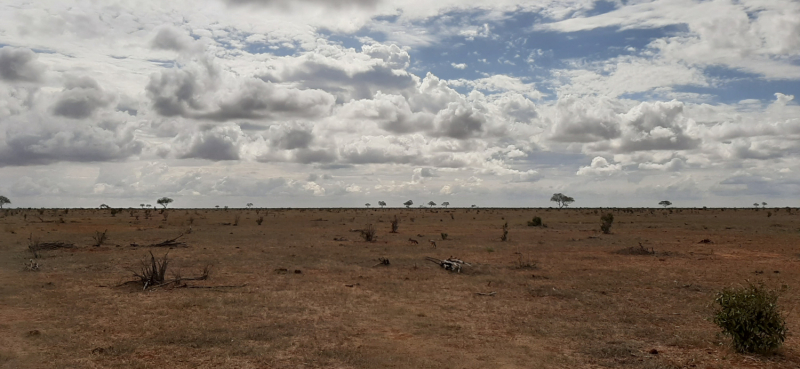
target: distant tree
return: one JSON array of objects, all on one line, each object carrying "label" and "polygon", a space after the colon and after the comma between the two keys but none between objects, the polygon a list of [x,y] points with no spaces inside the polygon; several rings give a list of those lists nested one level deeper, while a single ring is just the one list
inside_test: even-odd
[{"label": "distant tree", "polygon": [[381,208],[385,207],[386,206],[386,202],[382,201],[379,201],[378,203]]},{"label": "distant tree", "polygon": [[759,207],[759,203],[755,202],[757,203],[754,203],[754,207],[758,208]]},{"label": "distant tree", "polygon": [[151,204],[147,204],[146,206],[147,208],[151,208],[153,206]]},{"label": "distant tree", "polygon": [[145,205],[146,204],[141,203],[143,204],[140,204],[140,207],[144,209]]},{"label": "distant tree", "polygon": [[365,205],[368,209],[371,205],[370,203],[366,203]]},{"label": "distant tree", "polygon": [[402,205],[404,205],[408,208],[413,205],[413,201],[411,200],[409,200]]},{"label": "distant tree", "polygon": [[762,206],[764,209],[767,205],[767,202],[762,202]]},{"label": "distant tree", "polygon": [[431,201],[429,201],[428,205],[431,207],[435,206],[436,204],[435,202]]},{"label": "distant tree", "polygon": [[440,204],[446,208],[451,204],[448,202],[442,202],[444,203]]},{"label": "distant tree", "polygon": [[8,204],[12,203],[11,202],[8,198],[4,196],[0,196],[0,209],[2,209],[3,205]]},{"label": "distant tree", "polygon": [[575,201],[574,198],[565,195],[561,193],[556,193],[551,197],[550,201],[552,202],[556,202],[559,206],[559,208],[568,207],[571,203]]},{"label": "distant tree", "polygon": [[246,204],[247,208],[251,208],[253,207],[253,203],[248,203]]},{"label": "distant tree", "polygon": [[215,209],[216,207],[217,209],[221,207],[219,205],[215,205]]},{"label": "distant tree", "polygon": [[666,200],[659,202],[659,205],[661,205],[665,207],[665,208],[672,205],[672,203],[670,201]]},{"label": "distant tree", "polygon": [[472,206],[471,204],[471,208],[476,208],[477,206],[473,204]]},{"label": "distant tree", "polygon": [[98,207],[101,209],[111,209],[109,208],[111,207],[106,204],[102,204]]},{"label": "distant tree", "polygon": [[168,204],[172,203],[173,201],[173,199],[167,197],[163,197],[159,199],[158,198],[157,203],[162,206],[166,209]]}]

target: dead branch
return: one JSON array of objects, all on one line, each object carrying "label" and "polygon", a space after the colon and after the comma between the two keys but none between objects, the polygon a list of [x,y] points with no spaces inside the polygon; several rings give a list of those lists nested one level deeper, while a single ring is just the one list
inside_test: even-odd
[{"label": "dead branch", "polygon": [[477,295],[486,296],[495,296],[496,294],[496,292],[494,291],[488,293],[476,292]]}]

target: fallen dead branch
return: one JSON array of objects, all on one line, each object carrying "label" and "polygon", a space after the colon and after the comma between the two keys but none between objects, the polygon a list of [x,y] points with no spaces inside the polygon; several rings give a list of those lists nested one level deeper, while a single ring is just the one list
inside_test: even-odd
[{"label": "fallen dead branch", "polygon": [[496,294],[496,292],[494,291],[488,293],[476,292],[477,295],[484,296],[495,296]]},{"label": "fallen dead branch", "polygon": [[389,266],[390,264],[390,262],[388,258],[385,258],[381,257],[377,260],[379,260],[379,263],[376,264],[372,267],[383,266]]},{"label": "fallen dead branch", "polygon": [[613,253],[624,255],[656,255],[654,249],[650,249],[644,248],[640,242],[638,247],[631,247],[619,250]]},{"label": "fallen dead branch", "polygon": [[[187,247],[188,245],[184,242],[178,240],[186,234],[185,232],[174,238],[166,240],[161,242],[148,245],[143,245],[146,247]],[[129,246],[135,247],[139,247],[143,246],[132,242]]]},{"label": "fallen dead branch", "polygon": [[452,272],[456,272],[460,273],[463,266],[471,266],[471,264],[467,263],[462,260],[456,259],[451,257],[445,260],[438,259],[431,257],[426,257],[426,260],[439,264],[443,269],[448,270]]}]

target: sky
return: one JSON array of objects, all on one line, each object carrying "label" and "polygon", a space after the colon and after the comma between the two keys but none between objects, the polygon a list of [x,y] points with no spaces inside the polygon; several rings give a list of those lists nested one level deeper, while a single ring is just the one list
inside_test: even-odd
[{"label": "sky", "polygon": [[574,207],[655,207],[664,199],[679,207],[749,207],[766,201],[770,206],[800,206],[800,2],[788,0],[629,0],[605,1],[583,0],[199,0],[139,1],[4,0],[0,5],[0,193],[12,201],[11,207],[137,207],[167,195],[176,207],[245,207],[359,207],[384,201],[390,206],[449,202],[451,207],[549,207],[551,194],[562,193],[575,198]]}]

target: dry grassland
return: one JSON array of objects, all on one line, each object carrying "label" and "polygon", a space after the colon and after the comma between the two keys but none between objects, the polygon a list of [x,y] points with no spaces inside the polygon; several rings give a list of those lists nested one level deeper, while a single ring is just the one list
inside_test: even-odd
[{"label": "dry grassland", "polygon": [[[800,368],[800,211],[739,209],[613,210],[615,219],[609,235],[599,232],[601,210],[587,209],[387,209],[203,210],[169,209],[167,218],[155,211],[146,220],[144,210],[125,210],[112,217],[110,210],[0,210],[0,367],[17,368],[652,368]],[[723,287],[744,285],[748,281],[763,281],[772,288],[788,287],[780,299],[790,333],[779,354],[767,357],[735,354],[710,321],[714,294]],[[125,284],[151,250],[158,257],[169,251],[169,269],[185,277],[197,276],[211,264],[209,279],[192,281],[171,285],[142,292],[142,285]],[[75,247],[40,251],[37,271],[30,271],[29,241],[75,243]],[[447,272],[424,257],[456,257],[472,264],[459,273]],[[187,246],[171,248],[143,246],[174,238],[190,229],[181,239]],[[355,230],[369,224],[377,229],[377,242],[365,242]],[[656,255],[633,255],[618,252],[641,244]],[[107,229],[108,240],[96,247],[93,234]],[[548,227],[528,227],[526,222],[539,215]],[[503,223],[508,222],[510,240],[500,242]],[[394,216],[399,219],[399,233],[389,233]],[[390,265],[381,265],[379,258],[388,258]],[[437,240],[435,250],[427,240]]]}]

